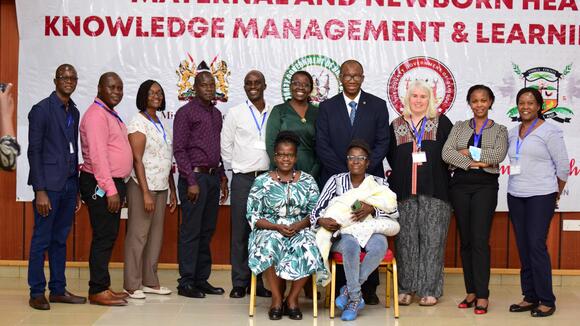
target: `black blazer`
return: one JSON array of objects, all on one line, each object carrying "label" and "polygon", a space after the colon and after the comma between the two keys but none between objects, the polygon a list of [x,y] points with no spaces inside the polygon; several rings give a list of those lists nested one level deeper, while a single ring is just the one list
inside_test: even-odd
[{"label": "black blazer", "polygon": [[[32,186],[34,191],[42,190],[59,191],[63,188],[67,179],[70,175],[69,166],[70,149],[69,141],[66,134],[66,121],[64,113],[64,105],[54,91],[51,95],[33,106],[28,116],[29,122],[28,157],[30,169],[28,181],[28,184]],[[78,166],[78,131],[80,114],[74,102],[70,99],[69,106],[73,116],[73,125],[74,137],[72,142],[75,153],[75,166]]]},{"label": "black blazer", "polygon": [[385,178],[383,162],[389,147],[389,118],[387,106],[385,101],[371,94],[361,91],[354,124],[351,125],[343,94],[340,93],[320,104],[318,117],[316,123],[316,145],[317,155],[321,164],[321,171],[320,180],[323,185],[332,175],[349,171],[346,162],[347,149],[352,139],[361,139],[367,142],[372,151],[368,173]]}]

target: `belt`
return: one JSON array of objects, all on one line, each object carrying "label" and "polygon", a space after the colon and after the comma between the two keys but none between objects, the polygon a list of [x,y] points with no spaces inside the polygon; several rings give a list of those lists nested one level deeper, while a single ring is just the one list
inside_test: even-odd
[{"label": "belt", "polygon": [[193,170],[193,172],[206,174],[213,175],[217,173],[217,168],[201,167],[194,167]]},{"label": "belt", "polygon": [[239,173],[246,176],[256,177],[264,173],[269,172],[266,170],[262,170],[264,171],[255,171],[243,173]]}]

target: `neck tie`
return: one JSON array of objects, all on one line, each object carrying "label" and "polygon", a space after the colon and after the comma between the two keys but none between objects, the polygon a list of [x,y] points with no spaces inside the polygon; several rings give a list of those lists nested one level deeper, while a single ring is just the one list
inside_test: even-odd
[{"label": "neck tie", "polygon": [[350,106],[351,110],[349,117],[350,118],[351,126],[354,125],[355,115],[356,117],[357,104],[355,101],[351,101],[348,105]]}]

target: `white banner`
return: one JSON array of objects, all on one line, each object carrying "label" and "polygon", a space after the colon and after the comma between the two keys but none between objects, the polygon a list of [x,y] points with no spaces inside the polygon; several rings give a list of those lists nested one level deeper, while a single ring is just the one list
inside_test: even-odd
[{"label": "white banner", "polygon": [[[27,148],[27,113],[33,105],[52,92],[55,68],[62,63],[74,64],[80,80],[73,98],[82,112],[96,96],[98,77],[106,71],[116,71],[124,81],[124,99],[117,108],[125,121],[137,112],[135,101],[138,86],[147,79],[157,79],[165,89],[168,110],[163,114],[169,127],[175,112],[189,95],[197,66],[207,64],[215,74],[222,112],[244,100],[243,78],[250,69],[259,69],[264,73],[268,86],[265,97],[270,104],[278,104],[288,95],[289,77],[294,71],[305,69],[315,77],[315,100],[320,101],[339,93],[338,68],[345,59],[356,58],[365,68],[364,90],[386,99],[389,105],[391,119],[397,116],[407,83],[418,77],[433,85],[440,111],[453,121],[468,119],[472,114],[464,99],[471,84],[486,84],[494,90],[497,98],[489,117],[511,128],[515,127],[515,94],[523,85],[540,87],[547,99],[549,123],[556,124],[564,130],[571,162],[571,176],[560,202],[561,211],[580,211],[578,173],[576,158],[580,152],[580,127],[574,111],[580,99],[580,27],[579,0],[181,0],[16,0],[20,39],[19,74],[18,133],[23,149]],[[28,165],[25,154],[18,161],[17,199],[24,201],[33,199],[32,189],[27,185]],[[507,166],[502,166],[498,211],[506,211]]]}]

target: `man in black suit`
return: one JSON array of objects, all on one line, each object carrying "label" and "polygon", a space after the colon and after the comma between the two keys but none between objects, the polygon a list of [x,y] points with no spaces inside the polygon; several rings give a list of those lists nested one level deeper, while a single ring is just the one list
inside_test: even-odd
[{"label": "man in black suit", "polygon": [[[316,123],[316,151],[321,164],[321,183],[324,184],[334,174],[348,172],[346,156],[348,147],[353,139],[361,139],[367,142],[372,152],[367,172],[377,176],[384,177],[383,161],[388,150],[389,142],[389,121],[387,105],[385,101],[360,89],[364,80],[364,71],[362,66],[357,60],[347,60],[341,66],[339,77],[343,87],[343,92],[321,103],[319,107],[319,113]],[[366,304],[378,304],[379,300],[376,294],[376,288],[379,284],[378,270],[374,270],[362,287],[363,298]],[[340,288],[345,282],[343,273],[338,273],[336,290]]]}]

